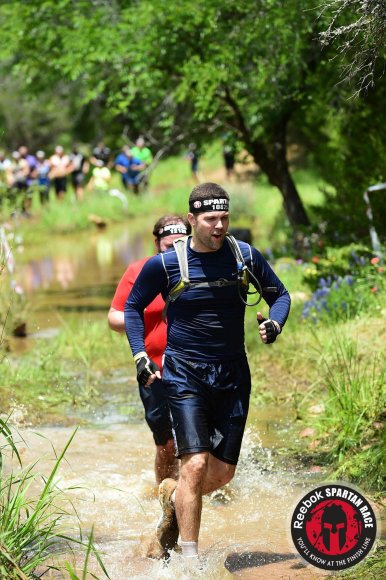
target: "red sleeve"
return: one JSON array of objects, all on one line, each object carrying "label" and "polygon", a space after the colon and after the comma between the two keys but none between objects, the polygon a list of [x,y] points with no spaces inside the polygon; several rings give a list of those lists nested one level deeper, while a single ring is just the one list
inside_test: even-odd
[{"label": "red sleeve", "polygon": [[116,289],[111,305],[111,307],[115,309],[123,312],[126,301],[130,293],[136,279],[142,267],[146,260],[146,259],[129,265],[122,277]]},{"label": "red sleeve", "polygon": [[[156,362],[161,369],[162,366],[162,356],[166,347],[166,325],[162,318],[162,314],[164,302],[160,293],[149,305],[144,312],[145,336],[145,343],[146,351],[152,360]],[[150,257],[146,257],[140,261],[130,264],[123,275],[118,285],[114,296],[111,305],[113,309],[123,312],[126,301],[139,274],[143,266]]]}]

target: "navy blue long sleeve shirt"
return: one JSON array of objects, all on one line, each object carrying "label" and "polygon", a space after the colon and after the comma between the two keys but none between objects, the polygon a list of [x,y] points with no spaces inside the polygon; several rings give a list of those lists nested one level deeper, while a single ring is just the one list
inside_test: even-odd
[{"label": "navy blue long sleeve shirt", "polygon": [[[170,303],[167,313],[167,345],[165,353],[172,356],[183,357],[188,360],[212,361],[236,359],[245,354],[244,337],[244,327],[245,305],[240,298],[237,285],[217,287],[191,288],[184,291],[175,301]],[[144,266],[133,287],[125,306],[125,330],[134,355],[145,350],[144,337],[143,310],[160,292],[165,300],[170,291],[178,282],[181,276],[175,248],[151,258]],[[246,263],[260,283],[262,288],[269,287],[277,287],[277,293],[263,292],[263,298],[270,308],[269,317],[278,322],[282,328],[288,317],[290,306],[290,298],[287,290],[258,250],[239,240],[238,243]],[[221,279],[232,281],[237,280],[237,267],[236,260],[229,245],[226,241],[220,250],[213,252],[198,252],[190,248],[190,237],[187,246],[189,277],[191,282],[215,281]]]}]

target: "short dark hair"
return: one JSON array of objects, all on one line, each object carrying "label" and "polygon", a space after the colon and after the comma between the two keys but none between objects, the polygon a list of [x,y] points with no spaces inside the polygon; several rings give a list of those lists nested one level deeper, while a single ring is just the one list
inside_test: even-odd
[{"label": "short dark hair", "polygon": [[213,199],[225,199],[229,200],[229,195],[222,187],[215,183],[210,182],[206,182],[198,185],[193,188],[189,197],[189,204],[193,201],[197,200],[208,199],[209,197]]},{"label": "short dark hair", "polygon": [[188,236],[191,232],[191,226],[186,217],[178,214],[169,214],[165,215],[158,219],[154,226],[153,231],[153,235],[159,239],[159,230],[166,225],[172,225],[182,223],[185,225]]}]

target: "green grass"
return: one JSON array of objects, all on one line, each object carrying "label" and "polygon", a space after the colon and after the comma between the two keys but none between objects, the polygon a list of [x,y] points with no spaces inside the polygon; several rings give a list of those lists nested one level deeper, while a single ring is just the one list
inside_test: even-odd
[{"label": "green grass", "polygon": [[47,412],[64,405],[76,405],[93,404],[97,406],[99,402],[98,390],[99,382],[115,368],[125,369],[126,373],[135,373],[126,337],[112,332],[108,329],[106,321],[84,322],[79,324],[74,317],[68,324],[63,320],[59,335],[49,340],[39,340],[31,351],[21,354],[16,358],[10,354],[3,355],[0,365],[0,406],[4,410],[14,406],[26,408],[33,414]]},{"label": "green grass", "polygon": [[366,434],[366,428],[374,422],[379,419],[385,403],[383,391],[386,377],[386,365],[377,358],[368,357],[364,360],[359,358],[357,344],[349,338],[335,337],[335,351],[330,361],[324,360],[324,373],[327,390],[326,412],[321,426],[332,434],[339,458],[352,447],[361,443]]},{"label": "green grass", "polygon": [[324,370],[321,370],[327,389],[325,404],[325,411],[318,421],[318,427],[323,443],[328,449],[332,462],[336,465],[335,474],[336,478],[348,478],[378,489],[383,487],[383,462],[386,455],[386,442],[382,435],[383,424],[382,419],[386,401],[386,366],[384,361],[380,360],[379,355],[362,357],[358,354],[358,344],[350,338],[337,336],[334,342],[334,351],[326,361],[324,357]]},{"label": "green grass", "polygon": [[[315,326],[309,321],[301,321],[301,302],[294,301],[291,314],[283,333],[272,347],[265,347],[259,344],[256,328],[256,308],[247,309],[246,340],[253,380],[254,389],[264,394],[265,400],[284,402],[292,406],[293,418],[297,421],[299,434],[306,426],[314,429],[314,436],[289,440],[288,446],[305,458],[312,459],[312,464],[324,464],[330,471],[331,476],[358,483],[369,490],[382,490],[384,483],[384,458],[386,454],[384,407],[385,409],[385,326],[386,310],[377,316]],[[287,278],[287,282],[296,282],[296,275],[291,268],[279,275]],[[315,405],[324,407],[324,411],[314,414],[310,411]],[[368,340],[368,327],[372,328],[372,341]],[[264,315],[268,313],[265,304],[261,309]]]},{"label": "green grass", "polygon": [[346,580],[380,580],[384,577],[384,573],[386,566],[386,547],[385,542],[380,541],[375,551],[360,564],[351,571],[348,571],[341,576]]}]

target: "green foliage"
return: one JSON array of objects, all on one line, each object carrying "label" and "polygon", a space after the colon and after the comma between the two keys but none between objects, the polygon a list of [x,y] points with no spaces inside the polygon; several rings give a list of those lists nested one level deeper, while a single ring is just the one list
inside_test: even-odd
[{"label": "green foliage", "polygon": [[107,222],[117,222],[127,219],[130,210],[118,199],[110,196],[106,193],[102,194],[98,193],[92,193],[87,195],[84,203],[77,203],[74,199],[69,196],[65,201],[59,202],[55,200],[42,210],[41,219],[41,227],[46,230],[58,233],[70,233],[95,226],[89,216],[95,215]]},{"label": "green foliage", "polygon": [[[366,205],[362,196],[369,186],[386,181],[386,147],[381,128],[386,123],[386,114],[383,104],[386,98],[386,80],[383,76],[376,85],[366,93],[355,98],[350,95],[350,87],[343,83],[334,87],[330,87],[327,68],[319,77],[312,96],[295,119],[298,138],[311,153],[315,166],[327,185],[326,191],[326,203],[317,209],[318,222],[324,225],[323,236],[327,243],[338,245],[369,239],[369,221],[366,215]],[[370,193],[374,217],[374,224],[380,236],[384,236],[384,225],[386,218],[385,191]]]},{"label": "green foliage", "polygon": [[321,279],[339,277],[343,277],[348,275],[355,276],[361,276],[364,270],[368,273],[369,271],[373,272],[374,268],[371,262],[374,256],[373,250],[363,245],[355,244],[351,244],[346,246],[336,248],[328,246],[318,255],[313,256],[312,261],[312,267],[307,268],[304,274],[304,280],[309,287],[313,290],[317,288]]},{"label": "green foliage", "polygon": [[[308,223],[287,168],[286,150],[288,145],[299,144],[331,186],[327,205],[314,211],[318,221],[326,221],[326,237],[340,244],[368,237],[368,227],[362,195],[368,185],[385,180],[385,145],[380,128],[385,125],[385,76],[365,93],[351,99],[351,87],[341,80],[341,66],[352,65],[351,58],[334,45],[322,50],[317,36],[329,26],[336,2],[329,2],[327,11],[304,0],[272,1],[199,0],[192,7],[183,0],[172,0],[166,4],[158,0],[142,0],[136,3],[112,2],[31,1],[9,0],[0,7],[3,41],[0,50],[6,84],[22,98],[15,99],[17,108],[25,98],[16,84],[22,82],[27,91],[44,96],[45,122],[35,125],[32,136],[45,135],[52,124],[52,109],[63,111],[62,98],[67,96],[68,105],[63,127],[68,120],[68,108],[73,111],[74,123],[94,139],[105,127],[115,139],[120,132],[133,138],[145,129],[152,142],[170,151],[194,141],[201,145],[230,131],[239,150],[247,150],[270,180],[283,194],[287,216],[292,226]],[[349,35],[359,25],[359,40],[363,31],[379,22],[376,10],[360,21],[356,12],[345,8],[342,23],[350,28],[338,30]],[[385,220],[383,197],[379,195],[375,215],[376,222],[381,226]],[[45,104],[54,85],[57,95],[51,104]],[[341,12],[338,8],[332,23],[340,23]],[[380,71],[385,60],[378,54]],[[25,115],[10,118],[28,118],[28,106]],[[62,129],[52,126],[56,135]],[[15,74],[15,82],[7,72]],[[4,126],[12,127],[8,119]]]},{"label": "green foliage", "polygon": [[[112,117],[121,119],[132,135],[146,127],[154,140],[168,147],[196,140],[199,144],[213,140],[218,135],[231,131],[269,177],[271,183],[280,189],[286,201],[285,208],[292,224],[307,219],[288,171],[286,156],[286,138],[288,122],[304,100],[309,88],[309,76],[322,61],[327,62],[315,39],[320,24],[307,1],[268,2],[247,0],[242,3],[231,0],[225,4],[217,0],[200,0],[190,7],[183,0],[174,0],[166,4],[158,0],[142,0],[134,7],[123,3],[61,2],[47,1],[43,3],[34,0],[14,9],[20,2],[12,2],[3,8],[4,37],[10,45],[6,50],[11,70],[24,75],[34,90],[66,80],[81,88],[85,103],[100,101],[106,105]],[[45,75],[40,74],[44,64]]]},{"label": "green foliage", "polygon": [[311,318],[313,322],[323,321],[329,323],[335,322],[362,315],[370,312],[374,315],[380,312],[383,306],[386,289],[385,269],[381,264],[380,258],[373,255],[372,251],[364,246],[351,245],[341,248],[327,248],[324,257],[313,256],[314,268],[308,267],[305,271],[304,279],[314,291],[312,298],[303,305],[303,319]]},{"label": "green foliage", "polygon": [[[349,339],[338,339],[335,344],[336,349],[331,361],[325,361],[325,376],[328,397],[323,425],[333,437],[335,445],[334,453],[339,457],[356,445],[362,443],[370,427],[371,435],[375,434],[371,423],[379,419],[384,408],[385,396],[384,388],[386,375],[386,366],[376,359],[370,360],[361,360],[358,354],[357,344]],[[339,416],[344,415],[344,421]]]},{"label": "green foliage", "polygon": [[63,87],[54,93],[49,91],[34,96],[25,92],[25,79],[19,76],[13,77],[0,72],[0,77],[2,77],[2,90],[0,94],[0,126],[2,147],[6,146],[9,150],[13,150],[23,143],[27,143],[31,151],[47,148],[52,151],[54,143],[53,136],[55,136],[55,141],[67,146],[71,146],[70,135],[74,121],[71,111],[71,105],[68,91]]}]

